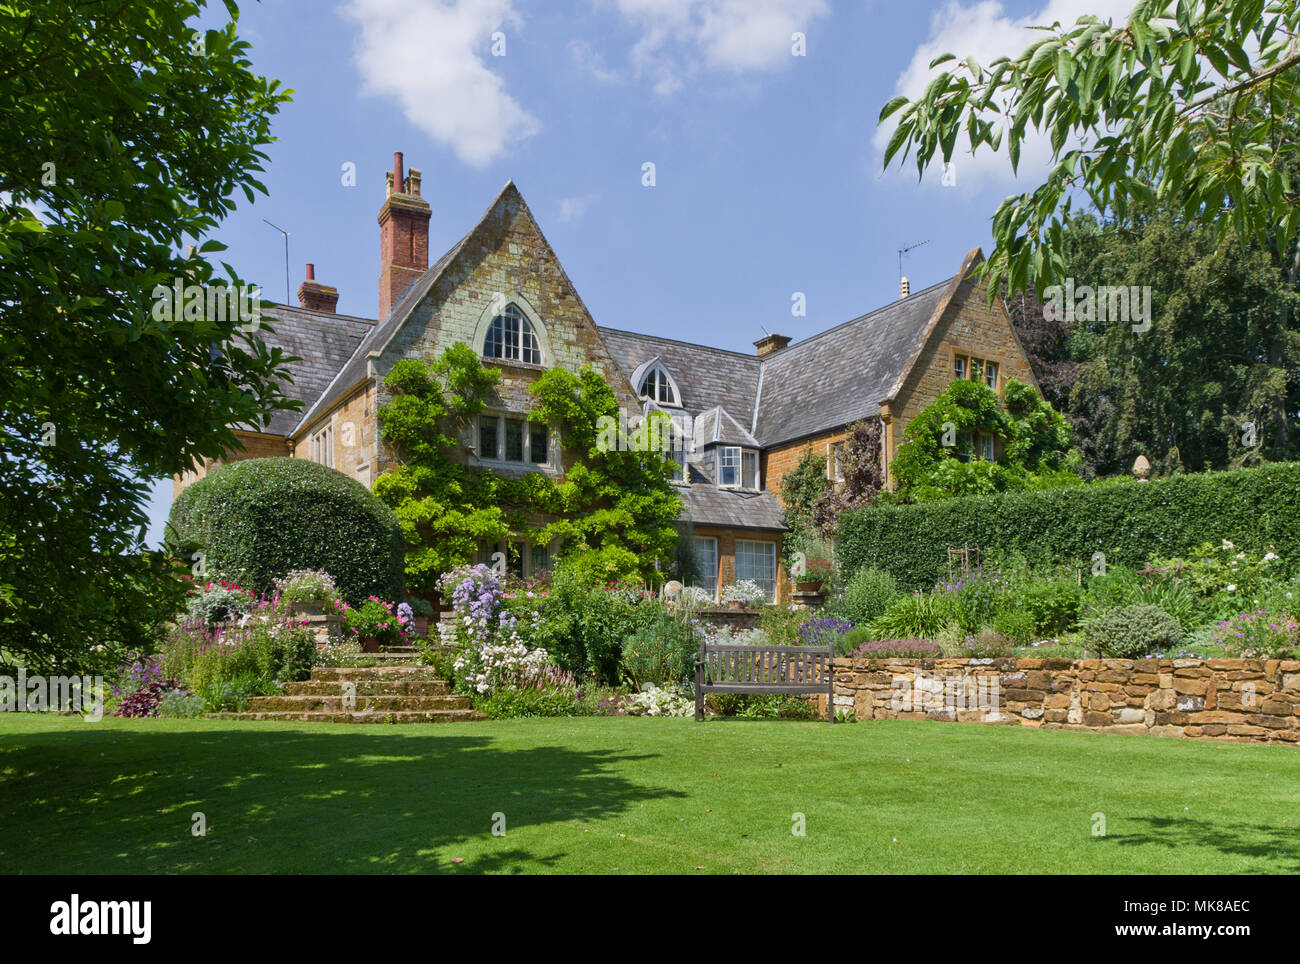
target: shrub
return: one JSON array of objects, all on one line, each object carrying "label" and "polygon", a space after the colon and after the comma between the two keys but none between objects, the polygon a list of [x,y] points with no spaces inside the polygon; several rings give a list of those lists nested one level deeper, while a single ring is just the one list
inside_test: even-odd
[{"label": "shrub", "polygon": [[865,567],[855,572],[845,588],[842,599],[838,603],[837,609],[847,619],[856,625],[867,625],[882,615],[896,599],[899,594],[897,583],[893,576],[880,569]]},{"label": "shrub", "polygon": [[987,557],[997,551],[1021,550],[1034,564],[1061,563],[1091,566],[1094,552],[1104,552],[1108,564],[1141,567],[1154,555],[1183,555],[1204,542],[1207,533],[1261,553],[1269,546],[1289,564],[1300,558],[1300,462],[1221,472],[1176,475],[1142,484],[1121,480],[1059,490],[1025,491],[955,499],[920,505],[876,506],[843,514],[837,534],[837,562],[850,570],[870,565],[888,570],[907,591],[932,585],[951,545],[980,546]]},{"label": "shrub", "polygon": [[186,614],[188,618],[200,620],[208,624],[227,621],[247,613],[255,606],[256,602],[248,592],[233,584],[225,583],[208,583],[190,597],[187,605]]},{"label": "shrub", "polygon": [[741,580],[724,588],[720,600],[725,604],[737,600],[747,606],[759,606],[768,601],[768,593],[753,580]]},{"label": "shrub", "polygon": [[175,689],[165,695],[159,702],[157,706],[157,716],[164,718],[201,718],[207,711],[207,702],[200,694],[192,693],[182,689]]},{"label": "shrub", "polygon": [[385,598],[402,598],[404,544],[397,517],[358,481],[310,460],[294,458],[245,459],[223,466],[183,490],[172,505],[168,535],[169,547],[188,560],[195,550],[203,552],[207,569],[219,578],[233,580],[259,594],[272,591],[274,580],[294,570],[321,570],[333,574],[340,596],[355,603],[372,594]]},{"label": "shrub", "polygon": [[780,645],[794,645],[803,643],[803,629],[813,618],[815,610],[807,608],[794,608],[779,606],[768,606],[763,609],[760,618],[761,627],[773,643]]},{"label": "shrub", "polygon": [[943,594],[901,596],[884,613],[868,625],[877,638],[930,637],[940,632],[954,616],[954,604],[952,598]]},{"label": "shrub", "polygon": [[337,588],[333,577],[327,572],[315,570],[294,570],[274,581],[276,591],[282,600],[290,602],[333,602],[338,596]]},{"label": "shrub", "polygon": [[1165,652],[1174,650],[1184,642],[1185,634],[1174,617],[1158,607],[1144,604],[1135,604],[1106,612],[1089,623],[1085,631],[1085,639],[1105,658],[1141,658],[1154,651]]},{"label": "shrub", "polygon": [[1012,641],[1016,645],[1024,646],[1033,643],[1039,638],[1034,617],[1024,609],[1010,609],[997,615],[993,622],[993,628],[996,632]]},{"label": "shrub", "polygon": [[973,635],[966,636],[962,641],[959,656],[976,659],[1006,657],[1014,654],[1015,644],[1014,640],[990,628],[985,628]]},{"label": "shrub", "polygon": [[849,655],[854,658],[928,658],[941,656],[942,652],[938,643],[922,638],[911,638],[909,639],[876,639],[864,642],[854,648]]},{"label": "shrub", "polygon": [[659,687],[692,679],[702,633],[689,619],[664,615],[651,625],[643,627],[627,638],[622,651],[621,666],[623,675],[635,689],[641,690],[647,685]]},{"label": "shrub", "polygon": [[140,689],[125,696],[119,705],[115,715],[119,717],[150,717],[158,715],[158,707],[165,695],[177,686],[176,680],[158,680],[147,684]]},{"label": "shrub", "polygon": [[1029,583],[1010,600],[1010,604],[1027,615],[1032,623],[1031,633],[1039,637],[1052,637],[1071,630],[1078,619],[1082,596],[1082,589],[1078,584],[1067,580],[1042,580]]},{"label": "shrub", "polygon": [[717,715],[747,719],[785,719],[810,720],[816,716],[814,704],[807,697],[796,695],[729,694],[722,693],[711,693],[706,695],[706,707]]},{"label": "shrub", "polygon": [[800,627],[797,638],[798,645],[819,646],[832,646],[837,655],[847,655],[841,651],[846,637],[854,628],[852,623],[837,617],[830,616],[810,619]]},{"label": "shrub", "polygon": [[389,645],[403,641],[410,626],[409,619],[402,621],[392,603],[371,596],[358,607],[350,607],[343,603],[337,604],[343,619],[343,629],[358,639],[375,638],[380,644]]},{"label": "shrub", "polygon": [[1242,613],[1220,623],[1215,632],[1215,641],[1233,655],[1254,658],[1292,658],[1300,644],[1300,623],[1288,613],[1258,610],[1252,612]]},{"label": "shrub", "polygon": [[694,714],[694,700],[679,687],[675,686],[658,687],[652,684],[648,684],[630,697],[624,704],[628,715],[658,717],[684,717]]},{"label": "shrub", "polygon": [[555,685],[551,686],[499,689],[485,696],[475,697],[474,708],[490,719],[558,717],[594,715],[595,709],[573,686]]}]

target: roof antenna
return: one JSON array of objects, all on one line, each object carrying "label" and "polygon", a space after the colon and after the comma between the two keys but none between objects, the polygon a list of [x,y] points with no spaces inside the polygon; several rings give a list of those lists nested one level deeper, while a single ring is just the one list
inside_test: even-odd
[{"label": "roof antenna", "polygon": [[284,236],[285,248],[285,270],[286,296],[285,305],[290,306],[289,254],[289,233],[270,222],[264,218],[263,221],[278,231]]},{"label": "roof antenna", "polygon": [[900,278],[900,299],[908,297],[910,293],[910,285],[908,280],[902,273],[902,263],[903,255],[914,249],[929,243],[929,239],[904,246],[898,250],[899,280]]}]

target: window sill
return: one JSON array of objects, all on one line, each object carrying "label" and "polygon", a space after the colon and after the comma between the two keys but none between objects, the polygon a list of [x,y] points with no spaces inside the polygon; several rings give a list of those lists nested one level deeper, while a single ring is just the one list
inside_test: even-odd
[{"label": "window sill", "polygon": [[496,358],[488,356],[481,356],[481,361],[486,364],[491,364],[500,367],[515,368],[527,371],[543,372],[547,370],[547,366],[543,363],[529,363],[514,359]]}]

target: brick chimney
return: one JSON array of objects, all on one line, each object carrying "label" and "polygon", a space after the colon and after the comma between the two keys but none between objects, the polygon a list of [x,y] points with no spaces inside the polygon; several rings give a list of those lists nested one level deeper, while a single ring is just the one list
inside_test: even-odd
[{"label": "brick chimney", "polygon": [[299,288],[297,294],[300,307],[305,309],[331,313],[335,313],[339,295],[336,288],[319,284],[315,279],[314,264],[308,263],[305,267],[305,279]]},{"label": "brick chimney", "polygon": [[778,334],[767,334],[762,338],[752,343],[756,346],[758,357],[763,357],[786,347],[791,341],[791,337]]},{"label": "brick chimney", "polygon": [[428,230],[431,208],[420,195],[421,171],[414,169],[404,176],[402,152],[395,152],[393,170],[386,174],[387,196],[378,216],[381,245],[381,272],[379,284],[378,318],[382,320],[387,316],[409,286],[424,273],[428,266]]}]

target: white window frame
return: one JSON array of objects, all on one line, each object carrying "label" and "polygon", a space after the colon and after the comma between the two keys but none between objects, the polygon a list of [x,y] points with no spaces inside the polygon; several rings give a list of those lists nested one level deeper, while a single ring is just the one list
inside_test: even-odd
[{"label": "white window frame", "polygon": [[330,422],[309,437],[309,452],[308,457],[312,461],[330,468],[334,468],[333,426]]},{"label": "white window frame", "polygon": [[[474,439],[473,450],[479,462],[503,466],[541,469],[554,468],[555,442],[549,427],[546,427],[547,449],[543,461],[533,461],[532,454],[533,429],[539,427],[528,420],[525,414],[513,412],[484,412],[474,420]],[[523,422],[522,460],[507,459],[505,455],[506,437],[506,424],[509,420]],[[485,418],[496,421],[496,452],[490,456],[482,453],[482,425]]]},{"label": "white window frame", "polygon": [[[741,458],[742,448],[737,446],[723,446],[718,448],[718,487],[724,489],[739,489],[742,475],[741,464]],[[729,483],[724,480],[728,469],[734,470],[734,481]],[[734,463],[731,462],[734,452]]]},{"label": "white window frame", "polygon": [[[717,537],[705,536],[695,536],[693,548],[700,569],[708,574],[708,578],[702,581],[701,589],[711,590],[714,601],[718,600],[719,578],[718,542]],[[708,543],[708,561],[701,558],[706,554],[701,552],[703,543]],[[707,564],[711,561],[711,567]]]},{"label": "white window frame", "polygon": [[998,363],[993,361],[984,361],[984,368],[983,379],[986,386],[995,391],[997,390],[998,370]]},{"label": "white window frame", "polygon": [[845,442],[827,442],[827,477],[829,481],[837,483],[844,481],[842,458],[844,451]]},{"label": "white window frame", "polygon": [[953,363],[953,374],[954,380],[966,380],[970,369],[969,362],[968,356],[954,354]]},{"label": "white window frame", "polygon": [[[482,346],[483,357],[532,365],[541,365],[543,358],[541,341],[526,314],[513,301],[491,319]],[[499,321],[503,330],[501,339],[494,338]],[[493,354],[489,349],[499,345],[502,354]],[[515,330],[509,331],[512,322]],[[535,355],[535,359],[528,356]]]},{"label": "white window frame", "polygon": [[[769,603],[775,599],[779,578],[779,569],[777,561],[776,542],[757,540],[743,540],[737,539],[735,545],[736,581],[750,579],[765,587],[770,582],[771,589],[768,598]],[[742,556],[753,551],[753,547],[761,547],[762,555],[766,555],[770,563],[771,579],[757,579],[751,574],[742,573],[741,562]],[[742,553],[742,546],[746,548],[746,553]]]},{"label": "white window frame", "polygon": [[[662,364],[655,364],[648,369],[642,377],[638,389],[638,393],[641,398],[648,399],[657,404],[666,405],[676,408],[680,407],[680,401],[675,383]],[[653,389],[647,392],[647,388]]]},{"label": "white window frame", "polygon": [[[977,437],[977,446],[975,454],[975,458],[981,461],[995,462],[996,440],[994,435],[987,433],[979,433]],[[987,441],[988,453],[986,457],[985,453],[985,444]]]}]

